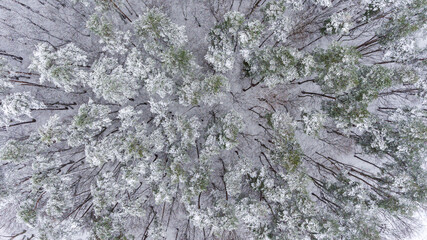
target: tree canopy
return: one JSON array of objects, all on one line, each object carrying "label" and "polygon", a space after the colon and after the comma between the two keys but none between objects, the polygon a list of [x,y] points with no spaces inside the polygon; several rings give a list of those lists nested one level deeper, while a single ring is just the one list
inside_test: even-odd
[{"label": "tree canopy", "polygon": [[1,31],[0,58],[0,232],[6,232],[10,239],[88,239],[95,240],[168,239],[402,239],[411,235],[418,227],[414,214],[427,207],[427,41],[427,2],[423,0],[392,1],[356,0],[185,0],[163,1],[112,0],[34,1],[7,0],[0,3]]}]

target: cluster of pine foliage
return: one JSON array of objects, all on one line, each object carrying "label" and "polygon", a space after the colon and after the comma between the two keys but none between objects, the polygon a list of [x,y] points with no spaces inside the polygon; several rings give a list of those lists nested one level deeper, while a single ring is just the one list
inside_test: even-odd
[{"label": "cluster of pine foliage", "polygon": [[9,46],[8,51],[0,51],[0,128],[0,229],[12,239],[90,239],[94,240],[169,239],[346,239],[400,239],[410,235],[416,226],[412,215],[427,206],[427,59],[427,0],[187,0],[165,1],[111,0],[40,0],[36,1],[8,0],[0,3],[1,36]]}]

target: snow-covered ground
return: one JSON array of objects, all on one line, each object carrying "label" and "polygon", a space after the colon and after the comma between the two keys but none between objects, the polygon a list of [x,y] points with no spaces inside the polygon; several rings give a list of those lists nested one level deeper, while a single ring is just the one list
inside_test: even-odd
[{"label": "snow-covered ground", "polygon": [[[194,55],[196,59],[203,61],[206,50],[206,46],[200,48],[200,42],[203,42],[203,37],[200,36],[206,36],[207,32],[212,26],[214,22],[213,17],[208,18],[203,15],[202,11],[208,11],[208,9],[197,8],[189,6],[190,10],[186,10],[187,6],[185,5],[179,4],[179,1],[176,1],[177,5],[176,7],[169,7],[172,9],[171,11],[174,18],[179,24],[186,25],[186,29],[190,44],[189,48]],[[9,49],[11,43],[15,44],[10,52],[20,56],[24,56],[24,60],[22,64],[15,60],[17,66],[23,67],[22,72],[29,63],[31,52],[30,50],[34,50],[32,44],[38,41],[37,39],[29,39],[27,36],[23,35],[19,32],[14,32],[8,28],[4,28],[6,32],[2,32],[0,27],[0,34],[8,36],[9,42],[0,43],[0,50]],[[232,102],[237,99],[239,103],[232,105],[235,111],[241,111],[243,116],[243,111],[246,111],[249,106],[242,104],[240,106],[240,102],[246,103],[252,100],[256,94],[254,92],[259,92],[260,95],[258,99],[265,96],[276,96],[273,90],[267,94],[267,90],[252,89],[246,93],[241,93],[239,92],[242,87],[242,82],[238,81],[234,81],[231,87],[232,91],[236,90],[237,94],[236,95],[229,96],[228,102]],[[45,98],[46,101],[53,99],[63,99],[65,98],[76,102],[83,99],[73,99],[68,95],[62,92],[51,90],[43,90],[44,91],[52,91],[47,94],[39,94],[38,97]],[[418,216],[424,224],[422,229],[412,237],[408,237],[404,240],[427,240],[427,215],[423,215],[419,214]],[[58,34],[58,36],[65,37],[63,36],[67,35],[57,31],[59,30],[63,31],[55,24],[51,23],[46,25],[52,28],[49,33],[43,33],[50,36],[48,36],[47,39],[53,39],[53,41],[60,41],[49,35]],[[64,26],[67,25],[70,30],[65,32],[72,36],[66,37],[72,40],[78,39],[79,40],[83,39],[84,33],[74,34],[74,27],[68,26],[69,22],[64,20]],[[0,229],[0,240],[5,239],[10,239],[8,236],[18,233],[18,231],[10,232],[3,232],[4,230]],[[20,5],[13,5],[11,10],[3,10],[6,12],[10,12],[11,15],[16,14],[16,12],[21,12],[23,7]],[[23,25],[27,26],[29,25],[26,18],[20,19],[15,17],[16,25],[17,26]],[[40,122],[45,122],[47,116],[46,111],[40,112],[36,116],[38,120],[41,119],[37,124]],[[45,16],[40,14],[44,14],[50,18],[49,12],[34,12],[31,14],[37,14],[34,16],[39,16],[41,22],[45,21]],[[166,239],[175,239],[175,229],[170,228],[169,234]],[[313,153],[317,150],[309,140],[306,141],[302,140],[301,142],[309,143],[311,145],[307,147],[307,153],[309,147]],[[294,94],[296,96],[301,92],[301,88],[295,87],[293,92],[287,92],[288,95]],[[256,127],[253,128],[255,129],[251,129],[249,136],[252,134],[258,134],[256,130],[264,130],[260,128],[255,124],[251,125]],[[230,74],[229,79],[240,79],[240,72],[236,72],[236,74]],[[86,44],[92,44],[91,39],[85,41],[81,41],[83,46]],[[73,114],[76,112],[71,110],[62,112],[61,114]],[[36,35],[43,36],[39,33],[41,28],[32,26],[37,30]],[[79,240],[83,236],[77,236],[72,240]],[[30,0],[20,0],[24,2],[28,1],[28,5],[32,3]],[[73,19],[74,17],[71,13],[67,18]],[[425,46],[427,40],[423,42],[422,41],[421,45]],[[301,85],[307,90],[308,83],[305,85]],[[31,46],[27,46],[27,42],[31,42]],[[34,130],[35,128],[35,124],[30,126]],[[75,13],[70,11],[70,12],[77,16],[77,10]],[[70,23],[78,22],[80,21],[69,21]],[[319,148],[324,147],[319,145],[317,147]],[[230,108],[230,106],[227,106],[223,108]],[[248,112],[248,116],[251,114],[253,113]],[[79,96],[74,96],[75,98],[79,98]],[[248,117],[247,119],[248,123],[250,118]],[[10,133],[1,133],[3,134],[11,134]],[[6,135],[5,138],[9,137],[9,135]],[[30,79],[35,81],[38,79]],[[285,95],[284,92],[283,90],[282,95]],[[77,23],[75,27],[79,26]],[[23,17],[27,17],[24,14]],[[200,200],[200,194],[199,196],[199,202]],[[0,145],[2,143],[0,140]],[[1,17],[6,17],[4,16],[0,16]],[[238,66],[239,68],[242,66]]]}]

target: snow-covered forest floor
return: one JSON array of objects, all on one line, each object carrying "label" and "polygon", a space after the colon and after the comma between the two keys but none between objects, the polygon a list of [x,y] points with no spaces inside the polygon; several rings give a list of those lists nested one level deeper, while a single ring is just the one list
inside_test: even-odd
[{"label": "snow-covered forest floor", "polygon": [[426,0],[389,1],[375,0],[310,0],[168,0],[1,0],[0,5],[0,207],[0,238],[12,239],[347,239],[424,239],[427,234],[422,228],[427,197],[426,161],[427,145],[427,33]]}]

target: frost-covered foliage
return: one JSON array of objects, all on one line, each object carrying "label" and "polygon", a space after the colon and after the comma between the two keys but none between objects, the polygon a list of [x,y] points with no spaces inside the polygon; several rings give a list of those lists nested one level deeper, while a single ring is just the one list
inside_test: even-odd
[{"label": "frost-covered foliage", "polygon": [[[293,22],[292,18],[286,14],[286,10],[288,6],[287,1],[279,0],[281,1],[272,1],[267,3],[264,9],[264,18],[269,24],[269,31],[273,31],[275,38],[279,41],[286,41],[287,38],[292,30],[292,26]],[[293,2],[292,0],[288,2]],[[294,1],[297,2],[299,1]]]},{"label": "frost-covered foliage", "polygon": [[211,105],[215,103],[221,102],[221,99],[224,98],[225,93],[224,92],[229,89],[229,83],[227,78],[221,75],[214,75],[212,76],[208,76],[202,81],[201,86],[200,93],[201,97],[201,101],[209,105]]},{"label": "frost-covered foliage", "polygon": [[93,14],[87,22],[86,27],[94,33],[100,37],[99,44],[105,44],[103,48],[104,51],[109,51],[113,53],[125,54],[127,52],[129,45],[130,37],[128,32],[123,32],[113,28],[113,24],[107,20],[104,15]]},{"label": "frost-covered foliage", "polygon": [[34,155],[35,146],[30,143],[31,142],[25,141],[18,141],[14,139],[10,139],[4,144],[3,145],[1,149],[0,158],[2,161],[11,162],[19,162],[28,160],[29,157],[34,156],[33,153]]},{"label": "frost-covered foliage", "polygon": [[278,47],[280,48],[265,48],[255,53],[246,63],[248,68],[247,70],[250,77],[260,78],[260,81],[265,81],[266,86],[273,87],[279,84],[286,84],[296,79],[305,77],[309,75],[314,64],[313,57],[309,55],[305,56],[300,52],[294,49],[289,49]]},{"label": "frost-covered foliage", "polygon": [[102,97],[109,102],[122,103],[128,99],[136,96],[139,86],[136,79],[132,77],[132,74],[120,65],[118,64],[117,60],[109,57],[102,58],[92,66],[93,72],[90,73],[88,84],[92,89],[98,97]]},{"label": "frost-covered foliage", "polygon": [[23,116],[32,117],[31,111],[44,108],[45,106],[43,103],[37,100],[28,92],[18,92],[7,96],[2,100],[2,104],[0,108],[2,113],[2,117],[1,121],[7,125],[11,123],[9,122],[16,121],[23,121]]},{"label": "frost-covered foliage", "polygon": [[[189,0],[156,1],[122,0],[25,1],[3,0],[9,4],[0,3],[0,23],[1,36],[12,44],[6,47],[0,42],[0,55],[0,131],[0,232],[17,239],[70,240],[78,238],[93,240],[168,239],[346,239],[402,239],[411,233],[414,213],[426,207],[427,193],[426,159],[427,153],[426,4],[424,0],[393,1],[267,0],[240,1],[228,0],[193,1]],[[29,46],[34,47],[32,57],[24,56]],[[29,45],[18,45],[29,40]]]},{"label": "frost-covered foliage", "polygon": [[44,143],[45,144],[50,145],[59,142],[65,138],[64,134],[65,134],[64,128],[61,124],[60,121],[60,117],[57,115],[53,115],[47,122],[45,125],[41,126],[38,130],[40,141]]},{"label": "frost-covered foliage", "polygon": [[96,104],[90,99],[87,104],[81,105],[77,113],[74,117],[69,127],[70,134],[68,138],[69,145],[73,146],[77,146],[89,143],[91,139],[101,132],[111,123],[111,119],[108,116],[110,109],[108,106]]},{"label": "frost-covered foliage", "polygon": [[88,59],[84,52],[72,43],[68,44],[57,51],[51,46],[46,43],[42,43],[37,46],[34,52],[32,62],[29,68],[36,71],[40,74],[40,82],[42,83],[46,81],[53,82],[55,86],[62,87],[69,92],[73,91],[73,87],[80,85],[82,80],[81,77],[80,68],[86,66]]},{"label": "frost-covered foliage", "polygon": [[351,26],[351,15],[348,13],[344,11],[340,12],[338,12],[332,15],[331,15],[330,19],[327,19],[324,24],[324,28],[321,30],[326,34],[348,34]]},{"label": "frost-covered foliage", "polygon": [[178,25],[174,23],[162,12],[158,9],[154,8],[149,10],[134,23],[134,26],[136,35],[140,37],[142,42],[143,42],[144,50],[151,54],[155,55],[161,53],[163,49],[163,46],[172,46],[178,48],[182,46],[187,40],[184,27]]},{"label": "frost-covered foliage", "polygon": [[232,113],[228,113],[220,119],[219,118],[219,123],[216,124],[210,129],[208,131],[211,135],[215,136],[217,142],[220,148],[224,149],[229,150],[233,149],[238,143],[238,139],[237,138],[239,134],[244,126],[243,121],[241,117],[237,115]]},{"label": "frost-covered foliage", "polygon": [[219,72],[224,73],[232,69],[234,65],[234,56],[235,46],[239,38],[238,33],[239,30],[244,21],[244,15],[238,12],[228,12],[224,17],[224,21],[220,24],[214,27],[209,34],[207,40],[211,43],[207,54],[205,57],[208,62],[214,67],[215,71]]},{"label": "frost-covered foliage", "polygon": [[360,53],[354,48],[335,45],[330,48],[325,50],[319,50],[315,57],[317,72],[319,72],[319,82],[323,91],[327,93],[333,92],[339,94],[341,94],[356,86],[358,80],[357,75],[358,65],[360,57]]},{"label": "frost-covered foliage", "polygon": [[325,121],[326,115],[320,112],[303,112],[302,115],[302,121],[304,126],[304,130],[305,134],[310,135],[317,135],[322,128]]}]

